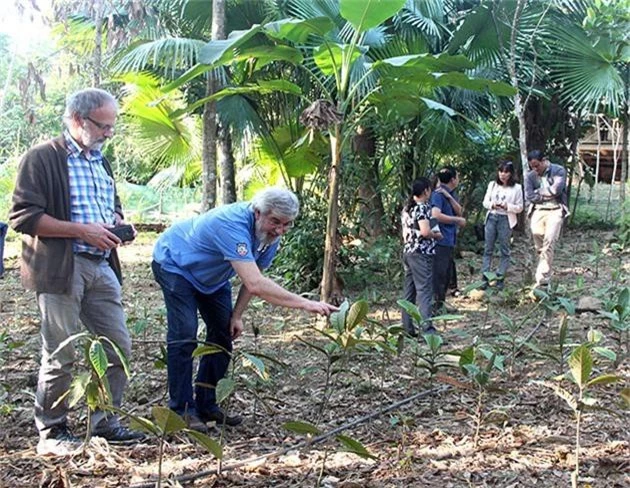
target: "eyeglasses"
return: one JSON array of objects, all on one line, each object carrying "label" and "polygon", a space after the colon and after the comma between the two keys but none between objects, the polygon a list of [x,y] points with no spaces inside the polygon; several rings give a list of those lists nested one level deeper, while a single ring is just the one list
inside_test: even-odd
[{"label": "eyeglasses", "polygon": [[114,125],[104,124],[97,121],[88,116],[87,116],[83,118],[87,120],[88,120],[94,124],[99,129],[104,131],[111,132],[115,131],[115,127]]},{"label": "eyeglasses", "polygon": [[294,222],[291,220],[286,222],[282,222],[282,221],[274,217],[272,217],[268,219],[268,220],[272,227],[276,229],[288,230],[290,229],[294,226]]}]

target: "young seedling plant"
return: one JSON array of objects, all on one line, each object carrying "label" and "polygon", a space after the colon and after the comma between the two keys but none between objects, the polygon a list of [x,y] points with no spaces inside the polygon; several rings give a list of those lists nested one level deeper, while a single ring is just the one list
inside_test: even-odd
[{"label": "young seedling plant", "polygon": [[622,379],[616,375],[606,374],[591,378],[593,367],[593,359],[589,344],[582,344],[573,351],[569,359],[569,372],[567,376],[577,387],[577,395],[573,394],[559,384],[548,381],[538,381],[537,383],[551,390],[568,404],[575,416],[576,426],[575,449],[575,467],[571,477],[572,487],[577,488],[579,475],[580,447],[580,439],[582,422],[584,413],[588,411],[605,410],[597,405],[597,400],[586,393],[594,386],[614,383]]},{"label": "young seedling plant", "polygon": [[460,357],[459,364],[462,371],[469,379],[477,393],[477,403],[473,418],[475,422],[475,431],[473,441],[475,449],[478,445],[480,428],[483,420],[493,412],[490,412],[486,415],[484,411],[485,407],[484,401],[486,396],[494,387],[490,381],[491,375],[494,370],[504,371],[504,366],[503,364],[504,356],[500,355],[495,349],[480,345],[473,344],[460,353]]},{"label": "young seedling plant", "polygon": [[[308,436],[310,442],[315,443],[330,436],[324,433],[317,427],[311,423],[300,421],[292,421],[282,424],[284,428],[295,433]],[[365,459],[376,459],[376,456],[370,453],[362,443],[351,437],[338,433],[335,437],[336,441],[340,444],[344,451],[353,453]],[[329,450],[325,447],[316,487],[320,488],[327,458]]]},{"label": "young seedling plant", "polygon": [[94,411],[112,409],[112,395],[106,374],[108,367],[108,360],[104,343],[109,345],[120,360],[125,374],[129,377],[130,373],[128,360],[123,352],[117,344],[104,336],[93,336],[87,332],[82,332],[69,337],[61,343],[53,353],[53,356],[66,347],[72,347],[72,342],[82,342],[84,357],[87,364],[87,371],[81,372],[74,377],[68,390],[55,401],[53,408],[67,399],[69,408],[73,408],[81,399],[85,399],[87,406],[87,427],[84,447],[91,437],[91,418]]},{"label": "young seedling plant", "polygon": [[616,365],[620,364],[630,353],[630,287],[624,287],[620,292],[616,300],[609,303],[608,310],[597,312],[602,316],[608,319],[610,327],[616,335],[616,339],[618,343],[618,355]]},{"label": "young seedling plant", "polygon": [[367,346],[374,347],[374,341],[362,338],[365,328],[359,326],[368,315],[368,303],[364,300],[359,300],[351,306],[346,300],[340,307],[339,311],[330,315],[330,327],[324,330],[313,329],[329,340],[323,347],[298,336],[297,339],[312,349],[321,353],[327,359],[324,367],[325,377],[325,382],[322,401],[318,410],[316,425],[319,423],[328,405],[329,400],[335,386],[334,380],[340,372],[347,372],[346,365],[353,351]]},{"label": "young seedling plant", "polygon": [[161,488],[162,484],[162,469],[165,439],[170,435],[181,433],[193,439],[202,446],[216,458],[221,461],[223,456],[221,444],[203,433],[188,428],[184,419],[176,413],[166,407],[154,406],[151,411],[153,421],[143,417],[129,415],[131,419],[130,424],[132,428],[143,431],[158,438],[159,447],[158,464],[158,478],[156,484],[157,488]]}]

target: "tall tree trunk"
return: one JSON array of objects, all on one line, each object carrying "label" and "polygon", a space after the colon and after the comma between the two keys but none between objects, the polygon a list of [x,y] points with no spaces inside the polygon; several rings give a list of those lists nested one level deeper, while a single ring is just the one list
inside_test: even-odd
[{"label": "tall tree trunk", "polygon": [[323,271],[321,287],[321,300],[328,302],[333,298],[335,279],[338,228],[339,212],[339,192],[341,177],[341,128],[338,123],[330,133],[331,155],[332,160],[329,175],[329,181],[328,210],[325,241]]},{"label": "tall tree trunk", "polygon": [[[224,126],[218,120],[218,159],[219,163],[222,203],[227,204],[232,203],[236,201],[235,171],[234,166],[235,159],[233,155],[233,150],[232,141],[229,128]],[[212,40],[224,40],[226,37],[226,29],[225,0],[213,0],[212,13]]]},{"label": "tall tree trunk", "polygon": [[628,179],[629,160],[628,156],[629,150],[628,146],[629,140],[628,140],[630,128],[630,99],[630,65],[626,64],[624,70],[624,78],[625,102],[622,108],[621,121],[623,134],[622,135],[622,153],[621,162],[622,166],[621,170],[620,199],[622,204],[622,209],[626,209],[623,205],[625,201],[625,189]]},{"label": "tall tree trunk", "polygon": [[[214,101],[209,101],[204,106],[202,121],[203,125],[202,130],[202,195],[201,210],[204,212],[216,206],[217,151],[216,144],[217,129],[216,114],[216,105]],[[216,92],[216,79],[211,71],[208,76],[206,87],[206,96],[210,96]]]},{"label": "tall tree trunk", "polygon": [[94,20],[95,24],[95,40],[94,38],[95,45],[93,57],[93,87],[99,87],[101,83],[102,71],[102,49],[103,35],[104,13],[104,4],[103,0],[95,0],[93,5],[95,16]]},{"label": "tall tree trunk", "polygon": [[223,204],[228,204],[236,201],[236,195],[235,172],[232,140],[229,129],[220,125],[219,134],[218,156],[221,178],[221,186],[222,200]]},{"label": "tall tree trunk", "polygon": [[[216,103],[213,101],[204,104],[203,119],[203,133],[202,138],[203,142],[202,153],[202,211],[206,211],[216,205],[217,183],[217,147],[218,127],[216,109]],[[212,9],[212,27],[211,40],[217,40],[225,39],[225,0],[213,0]],[[206,96],[210,96],[218,91],[218,83],[212,71],[209,74],[206,86]]]}]

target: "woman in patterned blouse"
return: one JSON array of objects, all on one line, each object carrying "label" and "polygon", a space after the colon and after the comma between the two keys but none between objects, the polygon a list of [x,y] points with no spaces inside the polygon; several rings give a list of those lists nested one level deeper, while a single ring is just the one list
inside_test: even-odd
[{"label": "woman in patterned blouse", "polygon": [[[412,184],[412,192],[403,209],[401,217],[404,246],[403,253],[404,281],[404,299],[417,305],[424,322],[418,325],[427,333],[434,333],[435,329],[430,321],[433,297],[432,270],[435,251],[435,240],[442,238],[437,226],[433,229],[430,222],[431,216],[431,207],[429,201],[431,194],[431,184],[428,178],[421,177]],[[403,311],[402,315],[403,325],[407,333],[412,336],[417,336],[418,332],[409,315]]]}]

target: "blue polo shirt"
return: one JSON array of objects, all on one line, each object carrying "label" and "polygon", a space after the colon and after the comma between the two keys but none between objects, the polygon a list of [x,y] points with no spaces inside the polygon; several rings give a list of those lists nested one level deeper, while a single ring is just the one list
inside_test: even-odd
[{"label": "blue polo shirt", "polygon": [[196,289],[205,294],[213,293],[225,285],[228,280],[236,275],[230,261],[251,261],[256,263],[260,269],[265,269],[270,265],[277,251],[280,239],[264,247],[255,236],[255,219],[253,207],[247,202],[240,202],[213,209],[202,215],[176,223],[161,235],[156,242],[153,253],[153,258],[166,271],[180,275],[187,279]]},{"label": "blue polo shirt", "polygon": [[[447,247],[455,247],[456,242],[457,224],[445,224],[440,222],[439,225],[443,238],[436,241],[436,245]],[[454,210],[448,199],[440,193],[436,192],[432,192],[430,201],[432,207],[436,207],[440,209],[443,214],[449,216],[455,216]],[[444,186],[444,190],[448,191],[456,199],[454,192],[450,190]]]}]

